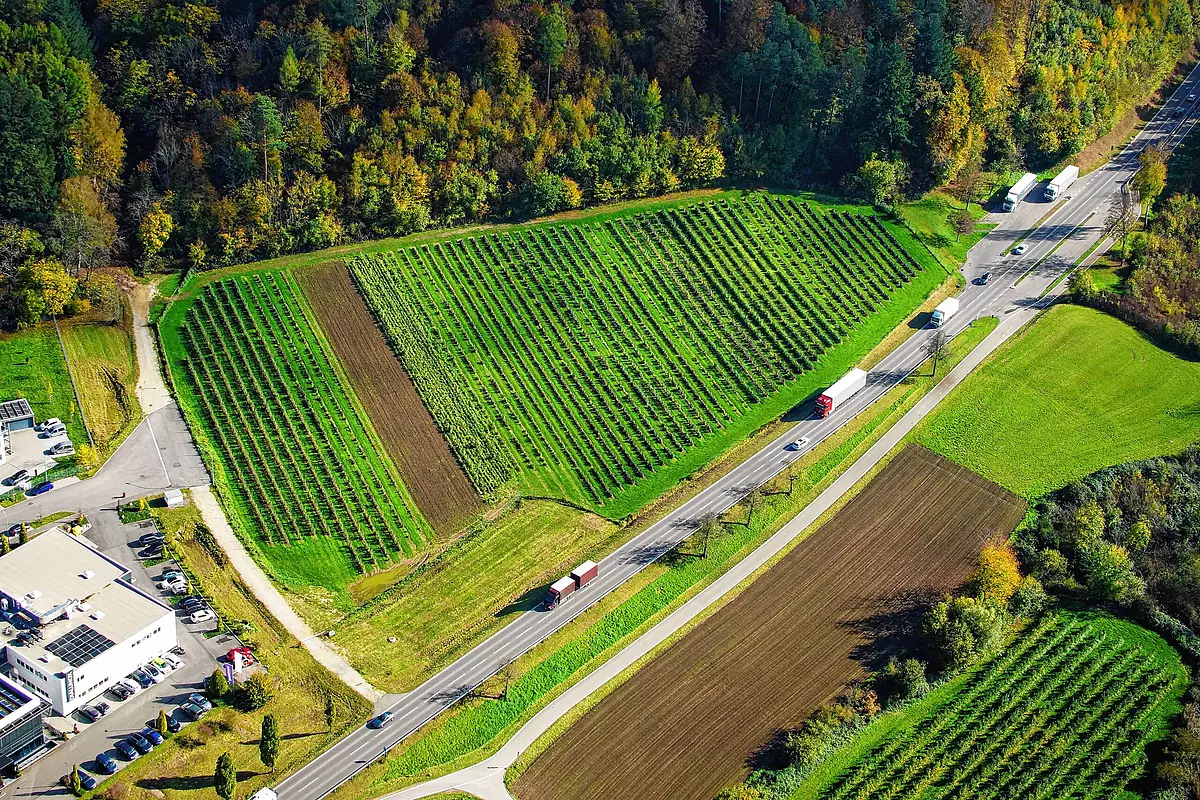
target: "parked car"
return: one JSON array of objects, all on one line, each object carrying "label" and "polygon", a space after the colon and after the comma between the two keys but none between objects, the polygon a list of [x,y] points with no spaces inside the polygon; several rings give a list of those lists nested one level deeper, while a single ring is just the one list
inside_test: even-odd
[{"label": "parked car", "polygon": [[147,664],[142,668],[150,677],[155,684],[161,683],[165,679],[166,675],[165,671],[164,671],[153,664]]},{"label": "parked car", "polygon": [[198,693],[193,693],[188,696],[187,701],[200,707],[203,711],[207,712],[212,710],[213,706],[210,700],[202,694]]},{"label": "parked car", "polygon": [[19,536],[19,535],[24,527],[24,523],[18,523],[11,526],[5,531],[5,535],[10,536]]},{"label": "parked car", "polygon": [[150,740],[138,733],[133,733],[128,736],[126,741],[130,743],[139,753],[144,754],[150,753],[154,746]]},{"label": "parked car", "polygon": [[64,441],[56,444],[51,447],[48,452],[53,456],[74,454],[75,450],[74,445],[68,441]]},{"label": "parked car", "polygon": [[180,706],[180,711],[186,716],[193,721],[198,720],[205,714],[205,710],[194,703],[186,702]]},{"label": "parked car", "polygon": [[162,660],[166,663],[171,670],[176,670],[180,669],[184,666],[184,662],[179,658],[173,654],[167,653],[162,656]]},{"label": "parked car", "polygon": [[215,613],[210,609],[205,608],[194,613],[189,617],[189,621],[194,624],[206,622],[215,619]]},{"label": "parked car", "polygon": [[12,486],[21,482],[29,476],[28,470],[21,469],[10,476],[3,481],[4,485],[8,485]]},{"label": "parked car", "polygon": [[370,727],[377,729],[381,729],[389,725],[394,717],[393,712],[385,711],[377,716],[368,723]]},{"label": "parked car", "polygon": [[189,613],[193,613],[196,611],[206,607],[206,603],[203,599],[193,596],[183,598],[180,602],[180,606]]},{"label": "parked car", "polygon": [[147,727],[140,732],[140,735],[149,740],[154,745],[159,745],[163,743],[164,739],[161,733],[153,728]]},{"label": "parked car", "polygon": [[60,425],[45,428],[38,434],[39,438],[45,439],[52,438],[66,434],[66,428],[60,424]]},{"label": "parked car", "polygon": [[117,770],[118,765],[115,759],[114,759],[106,753],[100,753],[95,760],[97,771],[109,775],[114,774]]},{"label": "parked car", "polygon": [[119,701],[124,701],[133,695],[135,692],[122,682],[120,682],[110,687],[108,691],[109,694]]},{"label": "parked car", "polygon": [[35,426],[35,430],[40,432],[52,427],[62,426],[63,424],[60,418],[54,417],[42,421]]},{"label": "parked car", "polygon": [[88,719],[91,722],[95,722],[101,718],[102,714],[97,707],[90,705],[86,705],[79,709],[81,715]]},{"label": "parked car", "polygon": [[54,488],[54,484],[50,482],[46,482],[33,487],[25,492],[26,496],[31,497],[37,496],[48,492]]},{"label": "parked car", "polygon": [[123,686],[128,689],[131,695],[137,693],[142,688],[139,682],[135,679],[128,677],[119,681],[117,685]]},{"label": "parked car", "polygon": [[138,756],[139,752],[129,741],[123,740],[119,740],[114,744],[114,748],[124,759],[131,761],[135,760]]},{"label": "parked car", "polygon": [[141,536],[138,541],[139,545],[144,547],[163,544],[164,538],[161,534],[153,533],[148,533]]},{"label": "parked car", "polygon": [[168,715],[167,720],[167,728],[170,733],[178,733],[182,727],[182,723],[175,715]]},{"label": "parked car", "polygon": [[156,682],[146,670],[139,668],[130,677],[137,681],[142,688],[149,688],[156,683]]},{"label": "parked car", "polygon": [[176,568],[168,568],[163,571],[161,575],[161,580],[164,582],[174,582],[180,580],[186,580],[185,574],[180,570]]},{"label": "parked car", "polygon": [[[81,787],[86,791],[90,791],[96,787],[97,783],[96,779],[81,769],[78,771]],[[67,773],[60,778],[60,782],[64,787],[71,788],[71,773]]]}]

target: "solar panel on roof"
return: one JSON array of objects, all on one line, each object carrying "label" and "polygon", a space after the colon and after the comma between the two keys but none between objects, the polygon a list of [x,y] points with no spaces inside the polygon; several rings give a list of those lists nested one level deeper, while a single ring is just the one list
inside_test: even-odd
[{"label": "solar panel on roof", "polygon": [[23,399],[0,402],[0,423],[8,420],[31,416],[33,411],[27,400]]},{"label": "solar panel on roof", "polygon": [[47,645],[44,648],[74,667],[81,666],[115,645],[114,641],[92,629],[86,624],[82,624]]}]

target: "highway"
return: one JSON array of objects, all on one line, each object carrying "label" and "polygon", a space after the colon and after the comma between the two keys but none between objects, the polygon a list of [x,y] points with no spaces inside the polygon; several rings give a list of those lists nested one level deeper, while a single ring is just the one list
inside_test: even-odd
[{"label": "highway", "polygon": [[[702,518],[729,508],[753,488],[767,481],[804,453],[785,450],[787,444],[802,436],[810,437],[812,447],[847,423],[921,365],[931,329],[915,333],[869,372],[868,386],[824,419],[805,418],[707,488],[601,560],[599,577],[551,612],[541,608],[523,614],[387,708],[395,717],[384,729],[359,728],[275,788],[282,800],[319,800],[448,707],[458,701],[513,660],[535,646],[690,535]],[[1138,153],[1149,143],[1171,149],[1193,126],[1197,102],[1185,99],[1191,92],[1200,92],[1200,66],[1192,72],[1144,130],[1103,167],[1078,180],[1049,217],[1026,235],[1027,251],[1020,257],[1003,255],[1024,230],[997,214],[1000,225],[973,249],[963,270],[969,282],[960,295],[960,308],[943,329],[950,337],[964,330],[974,319],[1037,306],[1044,292],[1101,237],[1109,204],[1136,170]],[[1018,210],[1040,217],[1052,208],[1041,200],[1041,188],[1036,188]],[[993,274],[985,286],[975,281],[985,270]]]}]

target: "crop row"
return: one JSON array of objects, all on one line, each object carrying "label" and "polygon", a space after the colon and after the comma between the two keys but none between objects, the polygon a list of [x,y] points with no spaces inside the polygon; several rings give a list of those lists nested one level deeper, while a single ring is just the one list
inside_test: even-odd
[{"label": "crop row", "polygon": [[822,795],[830,800],[900,800],[904,798],[944,798],[956,800],[1014,797],[1113,796],[1128,778],[1127,768],[1140,758],[1152,725],[1146,724],[1178,682],[1178,672],[1152,658],[1142,647],[1082,620],[1063,620],[1055,614],[1020,639],[1010,651],[975,676],[975,680],[950,703],[867,754]]},{"label": "crop row", "polygon": [[311,536],[327,537],[339,542],[359,572],[371,572],[423,548],[430,535],[330,362],[326,349],[316,337],[300,305],[289,275],[277,273],[229,279],[209,284],[193,305],[182,330],[188,380],[199,398],[205,426],[225,470],[238,479],[230,482],[234,503],[244,521],[268,544],[293,544]]},{"label": "crop row", "polygon": [[856,329],[922,270],[875,216],[819,210],[791,197],[755,195],[633,215],[586,225],[555,225],[464,237],[358,258],[351,264],[353,276],[471,481],[485,495],[514,478],[525,490],[599,507],[776,394]]}]

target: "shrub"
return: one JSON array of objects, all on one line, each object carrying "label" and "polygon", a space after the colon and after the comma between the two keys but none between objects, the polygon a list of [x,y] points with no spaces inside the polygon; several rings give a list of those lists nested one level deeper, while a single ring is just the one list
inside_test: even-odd
[{"label": "shrub", "polygon": [[230,693],[230,686],[226,678],[222,669],[219,668],[214,670],[207,683],[206,689],[206,693],[209,699],[213,701],[218,701],[223,699]]},{"label": "shrub", "polygon": [[901,696],[906,699],[918,698],[926,694],[930,688],[926,673],[926,664],[920,660],[913,657],[899,662],[893,661],[888,667],[894,667],[894,676],[896,685]]},{"label": "shrub", "polygon": [[994,603],[970,597],[947,597],[932,608],[925,620],[925,628],[935,649],[948,667],[955,670],[960,670],[996,651],[1000,645],[1007,629],[1008,620],[1005,610]]},{"label": "shrub", "polygon": [[1044,610],[1049,600],[1048,596],[1041,582],[1033,576],[1026,576],[1011,599],[1010,608],[1015,616],[1030,618],[1035,616]]},{"label": "shrub", "polygon": [[1003,605],[1008,603],[1020,584],[1021,578],[1016,553],[1008,543],[988,544],[981,549],[976,568],[969,580],[970,590],[976,598]]},{"label": "shrub", "polygon": [[249,711],[260,709],[268,703],[272,696],[272,691],[265,676],[260,673],[252,676],[238,686],[236,696],[236,704],[240,710]]}]

